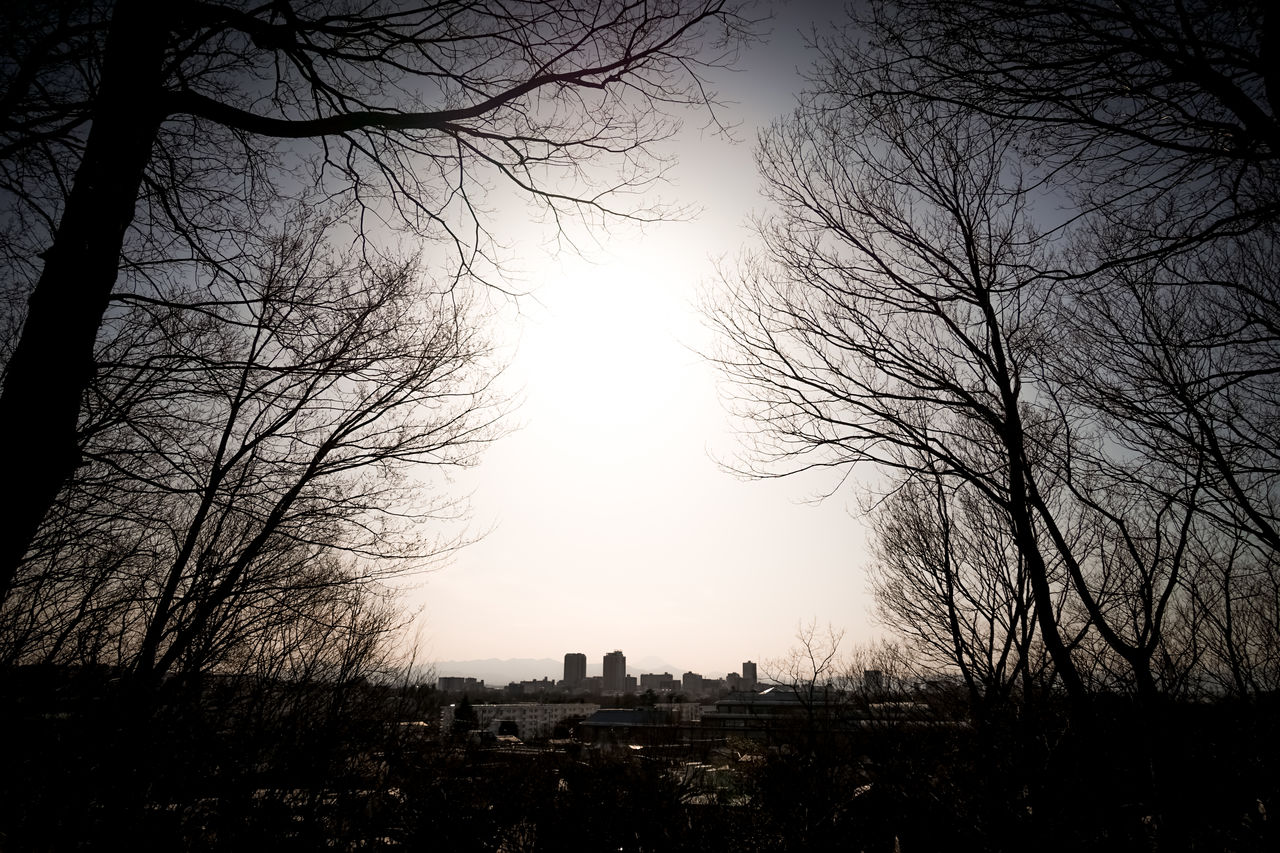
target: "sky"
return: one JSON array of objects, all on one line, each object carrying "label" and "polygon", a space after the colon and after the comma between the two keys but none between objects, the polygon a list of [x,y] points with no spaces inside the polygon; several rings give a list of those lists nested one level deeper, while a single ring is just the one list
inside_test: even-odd
[{"label": "sky", "polygon": [[689,120],[672,147],[680,159],[663,197],[702,207],[694,221],[612,227],[581,253],[547,254],[545,236],[529,231],[513,243],[527,270],[521,284],[534,294],[502,317],[503,332],[520,340],[501,384],[522,401],[512,420],[517,429],[487,449],[479,466],[456,477],[455,488],[471,494],[471,529],[491,531],[409,589],[405,601],[417,611],[418,660],[449,661],[495,658],[562,658],[566,652],[584,652],[593,666],[610,650],[623,649],[633,676],[650,660],[720,678],[749,659],[764,664],[785,656],[801,622],[843,628],[854,643],[877,636],[866,588],[867,549],[855,483],[816,503],[837,484],[832,472],[764,481],[736,479],[716,463],[738,453],[741,445],[718,394],[718,376],[698,354],[714,346],[697,305],[715,279],[717,260],[731,262],[752,240],[747,216],[764,208],[751,151],[757,129],[790,110],[811,60],[799,32],[837,12],[838,3],[779,4],[767,41],[744,52],[738,72],[714,74],[721,96],[735,102],[725,115],[739,124],[736,144]]}]

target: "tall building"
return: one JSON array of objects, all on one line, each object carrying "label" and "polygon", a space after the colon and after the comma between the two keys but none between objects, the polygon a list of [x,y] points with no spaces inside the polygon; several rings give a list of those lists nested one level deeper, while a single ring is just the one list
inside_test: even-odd
[{"label": "tall building", "polygon": [[757,668],[755,663],[751,661],[747,661],[742,664],[742,678],[741,685],[743,690],[754,690],[757,685]]},{"label": "tall building", "polygon": [[582,653],[567,653],[564,657],[564,681],[566,689],[575,689],[583,686],[586,676],[586,655]]},{"label": "tall building", "polygon": [[603,659],[603,688],[605,693],[624,693],[626,685],[626,657],[619,649],[605,655]]}]

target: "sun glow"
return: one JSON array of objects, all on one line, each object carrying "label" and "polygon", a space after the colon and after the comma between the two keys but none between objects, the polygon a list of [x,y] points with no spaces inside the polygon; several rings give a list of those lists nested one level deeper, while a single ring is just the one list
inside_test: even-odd
[{"label": "sun glow", "polygon": [[737,145],[690,127],[674,145],[680,160],[662,194],[704,208],[696,220],[638,227],[615,223],[578,241],[583,253],[548,254],[556,236],[511,209],[499,232],[511,240],[506,257],[517,270],[512,287],[530,295],[500,306],[495,331],[514,353],[501,383],[515,398],[514,431],[486,449],[480,466],[458,478],[459,491],[472,493],[474,531],[492,530],[483,540],[458,552],[451,566],[429,576],[411,600],[422,605],[423,656],[435,660],[551,656],[582,650],[591,658],[620,647],[636,662],[654,656],[710,674],[723,674],[749,658],[764,661],[786,650],[800,621],[832,622],[862,639],[870,635],[861,567],[866,553],[861,524],[848,512],[855,499],[846,493],[815,506],[804,501],[833,487],[823,474],[765,482],[743,482],[718,469],[715,458],[730,459],[739,446],[717,392],[717,375],[699,353],[712,351],[712,339],[696,308],[720,258],[732,258],[752,241],[746,217],[761,205],[750,143],[753,130],[790,108],[801,60],[800,35],[785,26],[760,60],[765,73],[751,80],[726,75],[722,92],[746,105],[723,116],[744,121]]}]

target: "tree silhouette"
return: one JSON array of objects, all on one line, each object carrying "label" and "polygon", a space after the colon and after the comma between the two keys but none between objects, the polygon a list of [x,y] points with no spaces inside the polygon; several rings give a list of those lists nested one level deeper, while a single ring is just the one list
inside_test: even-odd
[{"label": "tree silhouette", "polygon": [[[1110,434],[1109,446],[1088,467],[1111,470],[1109,495],[1145,493],[1149,522],[1181,516],[1185,534],[1170,530],[1158,537],[1165,544],[1143,557],[1135,538],[1111,524],[1112,554],[1129,551],[1130,570],[1150,581],[1152,569],[1172,580],[1184,571],[1187,584],[1158,582],[1164,592],[1198,598],[1216,612],[1151,591],[1140,595],[1143,609],[1175,608],[1184,614],[1184,640],[1218,647],[1229,671],[1257,651],[1225,653],[1234,620],[1222,610],[1238,606],[1253,638],[1275,634],[1273,609],[1254,606],[1274,586],[1280,523],[1274,496],[1280,467],[1273,422],[1280,407],[1274,380],[1280,368],[1280,296],[1273,270],[1279,213],[1277,187],[1280,134],[1276,106],[1280,81],[1267,58],[1276,45],[1274,16],[1260,3],[1162,2],[1093,3],[905,0],[868,5],[858,24],[875,33],[868,50],[883,96],[944,103],[1009,122],[1017,129],[1020,150],[1069,209],[1061,229],[1071,244],[1052,272],[1059,281],[1052,314],[1062,331],[1050,378],[1062,405]],[[1153,638],[1133,636],[1107,641],[1135,661]],[[1095,485],[1076,497],[1088,502],[1100,496]],[[1118,517],[1115,505],[1094,509]]]},{"label": "tree silhouette", "polygon": [[[989,518],[1004,519],[1019,572],[1025,572],[1041,642],[1065,688],[1079,700],[1094,687],[1133,689],[1147,702],[1203,679],[1240,686],[1244,660],[1264,656],[1257,642],[1272,634],[1273,608],[1255,606],[1253,596],[1275,585],[1275,438],[1277,348],[1274,276],[1267,275],[1275,228],[1270,118],[1252,115],[1269,102],[1261,20],[1250,4],[1222,8],[1185,4],[1162,18],[1163,4],[908,3],[873,5],[849,27],[818,39],[821,59],[801,108],[761,136],[757,159],[777,212],[757,223],[763,249],[740,267],[713,313],[728,345],[716,358],[733,384],[730,398],[755,441],[742,468],[761,476],[871,462],[890,474],[885,506],[899,506],[915,491],[981,498]],[[942,583],[933,628],[971,665],[955,605],[961,579],[939,539],[930,558],[895,564],[896,579]],[[996,560],[981,570],[989,590],[1002,572]],[[1205,647],[1217,648],[1218,672],[1205,672]],[[1250,627],[1234,642],[1233,607]],[[907,609],[921,600],[886,584]]]},{"label": "tree silhouette", "polygon": [[881,100],[843,53],[831,48],[817,94],[761,138],[757,161],[779,214],[757,224],[765,252],[745,264],[712,314],[727,346],[715,359],[736,388],[732,402],[757,437],[748,469],[765,475],[821,466],[844,467],[868,462],[909,475],[923,470],[965,482],[1006,517],[1026,570],[1042,641],[1065,685],[1078,697],[1084,692],[1056,615],[1055,584],[1036,519],[1053,476],[1044,480],[1039,464],[1057,452],[1054,420],[1031,405],[1029,385],[1044,329],[1038,321],[1048,293],[1038,257],[1048,250],[1026,213],[1032,197],[1016,170],[1015,137],[1007,127],[932,103],[917,105]]},{"label": "tree silhouette", "polygon": [[[482,203],[485,177],[496,174],[555,218],[573,211],[616,212],[609,200],[635,192],[661,171],[649,147],[674,127],[659,107],[709,100],[697,69],[727,59],[744,22],[730,0],[479,5],[468,2],[347,4],[333,0],[257,4],[126,0],[105,4],[69,0],[52,4],[7,4],[2,26],[9,50],[0,84],[10,303],[27,302],[19,337],[8,353],[0,415],[0,443],[15,450],[13,475],[24,491],[9,507],[0,565],[0,601],[42,518],[79,462],[76,432],[82,394],[95,371],[94,346],[122,266],[138,274],[124,288],[132,292],[158,264],[192,259],[217,266],[234,261],[240,236],[255,229],[280,196],[345,198],[362,208],[357,224],[367,244],[391,224],[453,247],[452,271],[482,270],[490,246]],[[622,165],[614,179],[590,167]]]},{"label": "tree silhouette", "polygon": [[[196,672],[292,659],[292,650],[317,644],[348,623],[343,607],[357,618],[393,574],[423,568],[459,543],[427,534],[424,523],[460,512],[447,499],[426,494],[428,470],[467,464],[489,438],[500,411],[486,390],[493,373],[477,318],[460,290],[433,292],[413,258],[370,266],[354,253],[339,254],[326,247],[338,222],[313,211],[299,212],[281,233],[261,233],[243,247],[246,259],[239,276],[207,285],[152,279],[161,298],[124,298],[105,328],[82,424],[83,465],[46,523],[20,573],[6,617],[9,660],[119,664],[152,682],[173,671]],[[310,658],[308,677],[320,677]]]},{"label": "tree silhouette", "polygon": [[464,695],[454,710],[453,723],[453,735],[458,736],[464,736],[478,725],[478,717],[468,697]]},{"label": "tree silhouette", "polygon": [[[896,486],[873,508],[870,519],[875,536],[875,559],[869,571],[877,618],[909,642],[920,663],[946,672],[958,670],[974,708],[999,707],[1019,693],[1024,697],[1047,690],[1046,676],[1053,671],[1036,639],[1034,608],[1026,566],[1012,540],[1012,524],[999,508],[957,479],[930,475],[927,469]],[[1060,582],[1055,585],[1056,620],[1061,623],[1066,588]],[[1061,566],[1054,566],[1050,575],[1061,579]]]}]

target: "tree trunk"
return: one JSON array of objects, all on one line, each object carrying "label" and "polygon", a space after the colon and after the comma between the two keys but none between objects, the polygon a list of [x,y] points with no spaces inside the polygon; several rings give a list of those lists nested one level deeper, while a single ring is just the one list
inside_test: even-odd
[{"label": "tree trunk", "polygon": [[6,369],[0,404],[0,444],[8,453],[10,493],[5,535],[0,536],[0,604],[7,598],[19,567],[48,509],[79,463],[77,424],[82,394],[93,377],[95,341],[117,276],[124,235],[134,217],[136,198],[162,117],[158,100],[163,76],[169,3],[152,0],[120,0],[114,12],[105,49],[102,77],[92,116],[92,126],[52,246],[44,253],[45,265],[31,297],[22,334]]},{"label": "tree trunk", "polygon": [[[1036,621],[1043,641],[1072,703],[1078,709],[1087,702],[1087,690],[1064,642],[1056,619],[1047,565],[1037,539],[1033,521],[1032,493],[1034,488],[1033,471],[1026,454],[1025,433],[1020,412],[1020,381],[1014,374],[1005,347],[1005,331],[987,288],[982,287],[980,305],[989,335],[994,378],[1000,391],[1003,421],[999,436],[1008,465],[1008,497],[1015,541],[1023,560],[1031,586]],[[971,269],[975,283],[984,281],[981,261],[971,253]]]},{"label": "tree trunk", "polygon": [[1026,485],[1019,459],[1021,453],[1010,449],[1010,501],[1018,547],[1026,563],[1035,605],[1035,614],[1041,637],[1067,692],[1070,699],[1079,704],[1087,700],[1087,691],[1064,643],[1054,616],[1052,593],[1048,578],[1048,571],[1031,522],[1031,509],[1027,500]]}]

